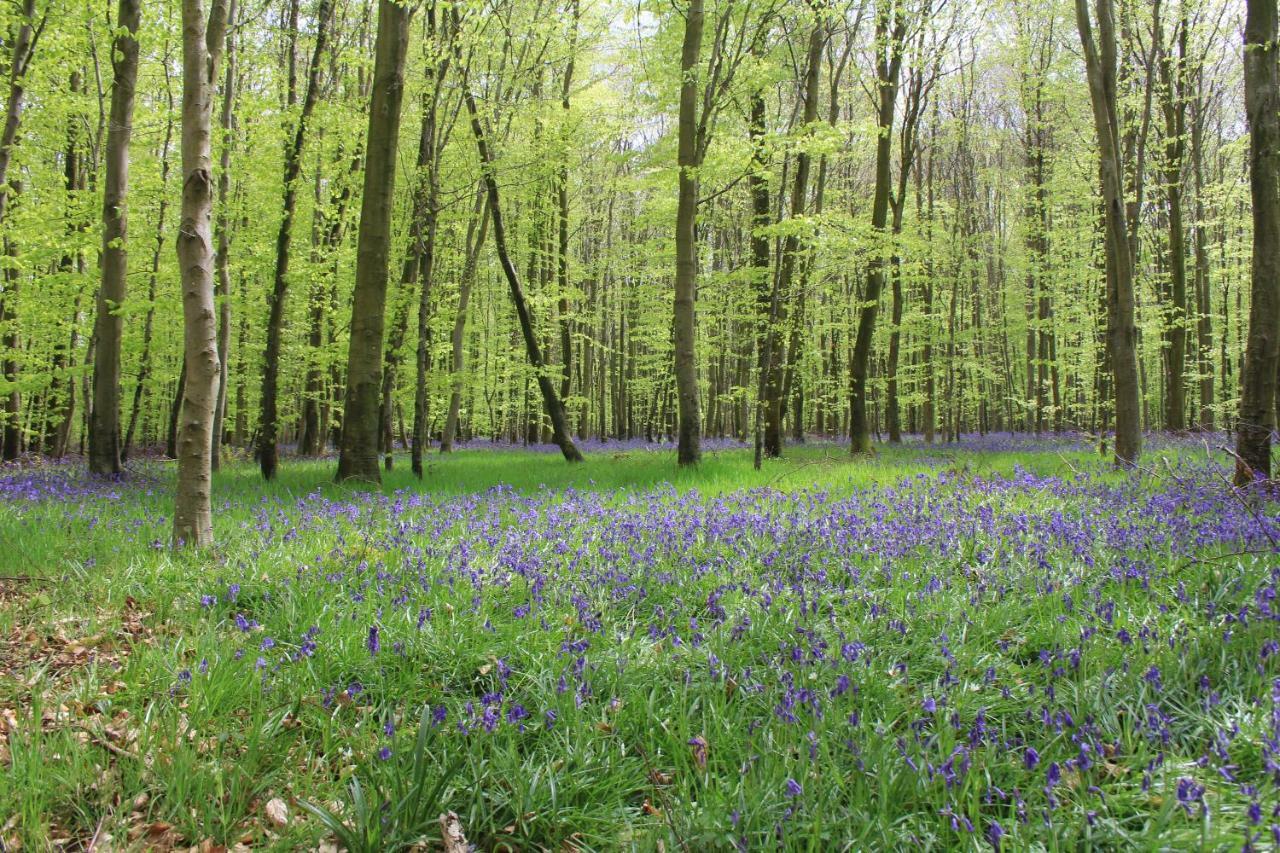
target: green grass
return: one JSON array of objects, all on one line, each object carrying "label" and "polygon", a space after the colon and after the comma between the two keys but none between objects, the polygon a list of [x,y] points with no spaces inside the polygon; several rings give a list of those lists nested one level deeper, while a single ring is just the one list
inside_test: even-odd
[{"label": "green grass", "polygon": [[[399,457],[378,498],[331,482],[333,461],[286,461],[276,482],[264,485],[249,461],[234,461],[215,479],[216,552],[175,555],[164,547],[171,510],[167,467],[145,466],[146,480],[53,502],[0,504],[3,575],[33,578],[4,584],[0,636],[7,637],[0,703],[13,723],[0,780],[0,837],[32,849],[109,834],[116,846],[205,841],[299,849],[332,837],[322,813],[332,811],[351,845],[377,849],[439,836],[436,815],[454,809],[472,841],[487,849],[723,849],[744,838],[753,849],[781,841],[794,850],[985,847],[988,823],[998,819],[1014,848],[1240,847],[1250,798],[1198,759],[1230,724],[1243,733],[1222,747],[1238,777],[1261,780],[1268,691],[1276,662],[1256,663],[1273,626],[1256,618],[1224,640],[1221,615],[1248,606],[1273,569],[1265,554],[1192,564],[1155,537],[1150,548],[1050,548],[1045,569],[1030,556],[1038,535],[990,534],[974,519],[1126,512],[1125,500],[1090,505],[1088,493],[1054,491],[1084,471],[1092,489],[1129,488],[1097,455],[1068,445],[1016,453],[909,447],[851,460],[840,446],[797,447],[755,472],[747,450],[713,452],[697,471],[676,471],[671,452],[594,453],[578,467],[542,452],[466,450],[432,462],[421,483]],[[753,487],[845,497],[923,477],[885,516],[916,512],[958,524],[955,542],[880,560],[832,543],[832,532],[788,527],[811,511],[804,499],[741,496]],[[1080,733],[1114,751],[1059,786],[1051,826],[1043,825],[1045,765],[1075,756]],[[905,764],[942,766],[982,712],[1002,745],[976,747],[954,785]],[[764,505],[783,507],[760,529],[680,540],[683,529]],[[799,708],[793,725],[776,714],[784,678],[823,692],[821,717]],[[1092,607],[1111,604],[1115,628],[1154,632],[1141,649],[1080,632],[1102,627]],[[842,641],[866,644],[857,664],[812,665],[779,652],[791,646],[837,658]],[[603,525],[670,515],[638,539],[601,540]],[[1138,510],[1129,522],[1158,532],[1220,512],[1211,508],[1165,519]],[[1181,777],[1206,785],[1207,811],[1180,809],[1174,792]],[[1142,582],[1111,578],[1106,571],[1124,556],[1152,563]],[[479,720],[481,697],[501,688],[506,696],[493,734]],[[1169,716],[1167,742],[1153,741],[1143,715],[1153,702]],[[1062,657],[1075,646],[1082,662],[1055,675],[1040,662],[1043,651]],[[1059,733],[1039,721],[1042,705],[1076,718]],[[515,617],[541,575],[547,595],[529,617]],[[1172,485],[1153,473],[1130,496],[1135,503]],[[264,808],[275,797],[288,802],[290,822],[275,827]],[[1019,472],[1050,479],[992,490],[984,485]],[[280,664],[319,625],[316,654]],[[1044,763],[1031,771],[1011,743],[1035,743]],[[418,726],[424,705],[449,711],[444,727]],[[1028,820],[991,792],[1020,790]],[[1223,701],[1205,708],[1200,677],[1208,677]],[[574,701],[579,655],[591,695]],[[1157,453],[1176,465],[1198,455],[1182,447]],[[922,697],[946,698],[937,718],[921,713]],[[852,678],[848,693],[826,695],[837,672]],[[478,707],[467,734],[456,731],[468,700]],[[1153,665],[1163,673],[1160,694],[1142,676]],[[367,648],[371,624],[380,625],[378,654]],[[246,634],[235,627],[236,614],[261,624]],[[364,688],[345,701],[340,690],[355,680]],[[1163,755],[1147,787],[1143,767]],[[505,719],[518,701],[530,718]],[[951,812],[976,826],[952,830]],[[498,485],[524,497],[484,495]],[[624,549],[656,547],[656,559]],[[881,513],[871,498],[859,518]],[[470,541],[465,568],[455,548]]]}]

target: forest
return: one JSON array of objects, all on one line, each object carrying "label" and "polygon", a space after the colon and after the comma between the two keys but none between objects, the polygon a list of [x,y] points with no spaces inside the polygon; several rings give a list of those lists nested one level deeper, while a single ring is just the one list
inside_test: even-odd
[{"label": "forest", "polygon": [[1276,0],[167,0],[6,0],[0,14],[0,673],[0,850],[445,849],[1262,849],[1280,842],[1280,488],[1274,451],[1280,411],[1280,55]]}]

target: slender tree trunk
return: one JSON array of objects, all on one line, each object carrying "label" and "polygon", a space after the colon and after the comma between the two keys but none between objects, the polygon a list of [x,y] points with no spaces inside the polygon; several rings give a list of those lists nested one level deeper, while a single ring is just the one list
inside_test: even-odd
[{"label": "slender tree trunk", "polygon": [[367,152],[357,251],[357,260],[341,441],[337,480],[344,481],[354,479],[376,483],[381,482],[377,450],[379,421],[383,334],[396,162],[409,27],[410,9],[391,0],[379,0],[374,75],[366,148]]},{"label": "slender tree trunk", "polygon": [[[1215,405],[1210,268],[1205,220],[1203,167],[1203,128],[1204,120],[1201,102],[1197,99],[1192,117],[1190,139],[1195,197],[1193,241],[1194,261],[1194,287],[1197,299],[1197,368],[1200,376],[1199,386],[1198,429],[1211,432],[1215,427]],[[1196,80],[1200,80],[1201,73],[1198,68]]]},{"label": "slender tree trunk", "polygon": [[773,347],[774,338],[773,327],[776,322],[778,310],[777,300],[778,292],[770,272],[770,239],[764,232],[771,222],[771,198],[767,174],[768,162],[766,146],[766,106],[763,89],[758,89],[752,93],[749,130],[752,138],[753,159],[748,181],[753,206],[751,244],[751,261],[755,285],[758,320],[756,329],[758,382],[754,424],[754,467],[760,469],[765,449],[763,426],[765,411],[769,404],[768,383],[774,358]]},{"label": "slender tree trunk", "polygon": [[486,190],[480,187],[468,226],[466,240],[467,252],[462,273],[459,280],[459,299],[451,336],[451,390],[449,406],[441,436],[440,453],[451,453],[457,432],[462,399],[465,346],[465,331],[470,298],[475,278],[479,254],[487,235],[490,217]]},{"label": "slender tree trunk", "polygon": [[212,425],[220,370],[214,294],[211,219],[213,192],[211,145],[212,102],[228,16],[227,0],[214,0],[206,23],[203,0],[182,0],[183,54],[182,166],[183,170],[182,213],[177,245],[183,295],[186,378],[178,440],[178,466],[173,546],[201,548],[212,545],[211,482]]},{"label": "slender tree trunk", "polygon": [[1164,421],[1166,429],[1180,433],[1186,428],[1185,361],[1186,355],[1186,321],[1187,317],[1185,232],[1183,224],[1182,189],[1186,126],[1185,73],[1187,28],[1188,20],[1179,22],[1177,56],[1161,45],[1162,110],[1165,127],[1164,185],[1168,218],[1169,303],[1166,313],[1167,328],[1165,358],[1165,404]]},{"label": "slender tree trunk", "polygon": [[[228,202],[231,182],[230,178],[232,154],[235,142],[236,120],[234,111],[237,79],[237,57],[234,40],[229,40],[226,49],[226,69],[223,88],[220,120],[221,144],[217,196],[215,274],[219,319],[217,338],[220,368],[217,399],[215,403],[211,457],[211,469],[216,472],[220,467],[225,415],[227,406],[232,313],[229,255],[231,240],[231,220]],[[229,25],[234,29],[237,7],[233,5],[229,12]]]},{"label": "slender tree trunk", "polygon": [[[332,15],[332,0],[320,0],[317,16],[317,31],[301,108],[292,138],[286,147],[284,161],[282,217],[276,241],[273,287],[268,299],[268,312],[264,356],[258,453],[260,468],[264,479],[273,480],[278,464],[278,386],[284,318],[289,281],[289,260],[298,188],[308,124],[318,97],[320,68],[326,46],[330,19]],[[289,98],[292,102],[297,96],[291,92]],[[297,85],[290,74],[291,86]]]},{"label": "slender tree trunk", "polygon": [[1235,478],[1238,486],[1271,476],[1271,438],[1276,425],[1276,394],[1277,372],[1280,367],[1280,72],[1276,0],[1248,0],[1244,44],[1244,76],[1246,107],[1250,137],[1250,184],[1253,207],[1253,232],[1250,311],[1236,447],[1237,465]]},{"label": "slender tree trunk", "polygon": [[567,59],[561,87],[561,111],[566,126],[562,133],[563,154],[556,179],[558,210],[557,280],[560,345],[562,376],[559,393],[562,400],[567,399],[571,392],[573,369],[572,322],[570,318],[569,281],[569,220],[570,212],[568,186],[569,182],[569,140],[567,136],[570,113],[570,96],[575,67],[579,20],[579,0],[570,0],[571,18]]},{"label": "slender tree trunk", "polygon": [[878,101],[876,166],[871,225],[876,242],[869,266],[860,312],[850,371],[851,418],[850,431],[850,453],[869,453],[872,449],[872,427],[867,418],[867,386],[872,338],[885,277],[885,248],[881,243],[885,237],[889,206],[894,113],[906,26],[906,21],[901,8],[895,11],[893,22],[886,4],[878,8],[876,30]]},{"label": "slender tree trunk", "polygon": [[129,153],[138,65],[139,0],[119,0],[112,50],[113,83],[106,145],[101,266],[101,286],[97,300],[96,329],[98,340],[94,370],[94,399],[91,421],[89,471],[99,475],[118,474],[122,470],[120,417],[121,413],[120,384],[123,319],[120,313],[127,294],[127,271]]},{"label": "slender tree trunk", "polygon": [[180,419],[185,392],[187,373],[187,364],[184,356],[177,381],[174,395],[169,408],[165,450],[166,458],[177,459],[178,455],[178,440]]},{"label": "slender tree trunk", "polygon": [[696,354],[696,306],[698,259],[696,225],[699,182],[696,169],[700,166],[697,111],[699,89],[697,70],[700,65],[704,20],[704,0],[689,0],[682,47],[678,126],[678,193],[675,240],[676,265],[673,321],[674,329],[674,368],[678,407],[678,464],[684,466],[697,465],[701,460],[701,421]]},{"label": "slender tree trunk", "polygon": [[[6,224],[10,194],[17,195],[19,182],[9,180],[9,170],[25,103],[25,76],[47,16],[35,23],[35,0],[23,0],[20,20],[14,40],[9,68],[9,88],[3,128],[0,132],[0,228]],[[18,377],[17,354],[18,346],[17,317],[17,269],[10,266],[4,277],[4,289],[0,293],[0,326],[6,326],[2,343],[5,354],[0,370],[7,382],[16,384]],[[12,461],[22,452],[21,397],[15,387],[5,398],[3,435],[0,439],[0,460]],[[12,244],[6,238],[5,247],[7,253],[12,253]]]},{"label": "slender tree trunk", "polygon": [[[568,427],[564,409],[543,359],[528,305],[519,280],[519,275],[509,255],[501,208],[499,190],[494,172],[492,155],[487,144],[475,99],[467,81],[463,94],[480,161],[483,181],[487,190],[489,212],[492,219],[495,245],[501,265],[508,282],[529,361],[534,370],[546,412],[551,421],[553,440],[568,462],[580,462],[583,458],[573,441]],[[455,59],[461,67],[460,47],[454,42]],[[450,11],[454,16],[454,30],[459,31],[455,9]]]},{"label": "slender tree trunk", "polygon": [[1118,466],[1135,465],[1140,456],[1142,440],[1141,427],[1140,389],[1136,351],[1135,303],[1132,259],[1123,183],[1124,171],[1119,143],[1120,131],[1116,103],[1116,46],[1112,0],[1097,0],[1098,38],[1095,42],[1086,0],[1076,0],[1076,16],[1084,54],[1099,150],[1104,209],[1107,267],[1107,341],[1113,376],[1115,407],[1115,461]]},{"label": "slender tree trunk", "polygon": [[[432,63],[430,70],[434,85],[431,91],[425,95],[418,158],[420,186],[416,197],[411,239],[413,250],[405,265],[404,280],[408,283],[414,275],[419,281],[417,321],[417,343],[415,356],[414,413],[411,449],[411,470],[420,479],[423,475],[422,459],[429,441],[429,410],[430,396],[428,386],[432,338],[430,325],[435,265],[435,246],[439,217],[439,156],[443,146],[439,136],[437,112],[448,67],[447,47],[436,41],[436,6],[428,6],[430,46]],[[450,30],[448,36],[452,38],[458,35]]]},{"label": "slender tree trunk", "polygon": [[[783,406],[787,397],[780,326],[786,323],[797,267],[802,249],[800,236],[792,229],[783,240],[779,260],[776,305],[768,332],[772,339],[769,346],[771,356],[766,386],[764,452],[767,456],[778,457],[782,455]],[[826,27],[822,16],[816,16],[808,41],[805,74],[802,93],[803,107],[801,121],[806,134],[811,133],[818,117],[820,76],[823,52],[826,42]],[[796,155],[796,165],[790,196],[789,215],[793,221],[805,215],[812,158],[810,152],[802,148]],[[798,359],[799,340],[797,327],[800,321],[798,317],[793,322],[788,361],[793,365]]]},{"label": "slender tree trunk", "polygon": [[121,452],[122,462],[126,459],[131,449],[141,411],[146,385],[150,377],[152,360],[152,344],[159,269],[165,240],[165,225],[168,206],[168,186],[170,170],[170,153],[174,121],[172,89],[167,87],[168,104],[165,135],[160,151],[161,169],[161,190],[154,231],[155,237],[148,279],[148,307],[144,318],[142,348],[137,379],[134,389],[130,415]]}]

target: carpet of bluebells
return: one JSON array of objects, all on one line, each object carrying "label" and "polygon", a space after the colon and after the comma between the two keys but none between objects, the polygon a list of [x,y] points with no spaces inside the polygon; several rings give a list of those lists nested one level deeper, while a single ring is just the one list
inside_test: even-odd
[{"label": "carpet of bluebells", "polygon": [[[175,556],[166,549],[171,469],[143,462],[118,482],[91,481],[77,465],[29,464],[0,473],[0,545],[7,575],[41,574],[53,582],[14,585],[0,602],[0,630],[50,634],[70,616],[107,635],[131,607],[146,636],[78,666],[10,665],[14,686],[0,689],[9,727],[0,775],[0,838],[35,849],[107,832],[138,843],[311,847],[333,840],[333,820],[376,847],[440,841],[439,813],[452,810],[471,844],[487,849],[1251,849],[1280,845],[1280,505],[1231,491],[1225,459],[1173,442],[1152,451],[1142,472],[1117,473],[1081,442],[971,442],[963,462],[945,448],[910,447],[878,462],[874,478],[846,474],[866,463],[811,448],[782,480],[767,470],[740,488],[701,489],[692,481],[627,488],[595,485],[589,476],[658,450],[617,447],[569,486],[430,490],[405,477],[376,492],[321,486],[330,468],[317,462],[289,488],[254,487],[249,463],[234,464],[215,490],[218,553]],[[551,471],[560,460],[511,448],[469,449],[449,465],[504,456],[506,467]],[[721,451],[749,474],[748,451]]]}]

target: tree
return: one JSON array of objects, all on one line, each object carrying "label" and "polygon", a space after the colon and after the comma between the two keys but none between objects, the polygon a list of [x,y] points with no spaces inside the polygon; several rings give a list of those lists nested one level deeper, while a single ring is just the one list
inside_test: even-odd
[{"label": "tree", "polygon": [[212,104],[229,13],[228,0],[213,0],[207,19],[202,0],[182,0],[183,50],[182,143],[182,204],[177,246],[183,297],[185,378],[177,446],[178,465],[174,523],[174,547],[202,548],[212,545],[211,480],[212,431],[220,370],[215,313],[211,221],[213,190],[211,143]]},{"label": "tree", "polygon": [[101,269],[101,286],[97,303],[94,397],[91,420],[89,470],[96,474],[117,474],[122,470],[121,437],[121,341],[123,321],[120,312],[127,293],[129,152],[138,66],[138,45],[136,36],[140,17],[138,0],[119,0],[112,50],[113,80],[106,152]]},{"label": "tree", "polygon": [[337,481],[357,480],[380,483],[378,448],[382,354],[393,199],[406,58],[411,10],[395,0],[379,0],[375,57],[366,146],[364,185],[358,233],[357,259],[340,452]]},{"label": "tree", "polygon": [[[520,282],[518,273],[511,259],[507,243],[499,190],[494,169],[492,153],[488,146],[475,99],[464,76],[463,95],[481,166],[482,180],[486,190],[489,214],[492,221],[495,247],[510,290],[529,362],[535,372],[544,407],[552,425],[552,439],[568,462],[580,462],[584,459],[572,439],[568,427],[563,404],[548,373],[534,329],[531,313]],[[451,9],[455,33],[460,29],[456,8]],[[455,40],[454,49],[459,66],[463,65],[459,46]]]},{"label": "tree", "polygon": [[[301,107],[291,140],[285,145],[282,216],[276,241],[275,268],[272,291],[268,299],[267,335],[264,355],[258,454],[260,467],[264,479],[274,479],[278,463],[278,385],[285,306],[289,282],[289,260],[303,152],[309,122],[318,99],[321,63],[327,43],[329,24],[332,14],[332,0],[320,0],[316,15],[316,36]],[[296,100],[295,79],[291,73],[288,100],[291,105]]]},{"label": "tree", "polygon": [[1138,461],[1142,443],[1139,377],[1136,353],[1137,331],[1134,318],[1133,267],[1129,227],[1123,183],[1124,167],[1120,145],[1121,129],[1117,111],[1116,86],[1116,43],[1113,0],[1097,0],[1097,37],[1096,41],[1086,0],[1076,0],[1076,18],[1083,49],[1098,148],[1104,212],[1107,294],[1107,349],[1111,364],[1115,398],[1115,439],[1114,458],[1117,466],[1132,465]]},{"label": "tree", "polygon": [[1276,425],[1276,395],[1277,371],[1280,367],[1280,68],[1276,0],[1248,0],[1244,36],[1244,71],[1245,101],[1250,140],[1249,179],[1253,222],[1251,288],[1248,335],[1241,386],[1240,414],[1236,430],[1236,483],[1242,485],[1271,476],[1271,435]]},{"label": "tree", "polygon": [[907,26],[907,15],[901,0],[878,0],[875,39],[877,98],[877,140],[875,178],[871,223],[873,238],[877,243],[872,250],[860,312],[850,370],[851,420],[850,429],[850,449],[852,453],[868,453],[872,450],[871,425],[867,417],[867,384],[872,338],[885,277],[886,258],[883,244],[888,217],[892,177],[891,166],[895,105]]},{"label": "tree", "polygon": [[689,0],[680,62],[681,74],[678,127],[678,202],[675,237],[676,257],[674,308],[674,371],[678,404],[678,461],[681,466],[697,465],[701,460],[701,420],[695,342],[696,329],[695,310],[698,271],[696,221],[698,188],[697,172],[706,147],[701,137],[705,133],[706,123],[698,120],[698,71],[700,64],[705,13],[703,0]]},{"label": "tree", "polygon": [[[35,21],[35,0],[23,0],[20,21],[12,49],[8,72],[9,86],[3,127],[0,131],[0,228],[6,227],[11,193],[16,193],[16,182],[10,182],[9,171],[26,100],[26,76],[40,36],[47,20],[47,9],[39,22]],[[0,343],[6,351],[0,370],[3,379],[12,386],[5,399],[3,432],[0,438],[0,461],[12,461],[21,451],[21,403],[17,387],[17,369],[15,355],[17,344],[16,298],[17,278],[7,272],[0,294],[0,327],[9,324]],[[12,243],[6,235],[4,248],[5,254],[12,254]]]}]

